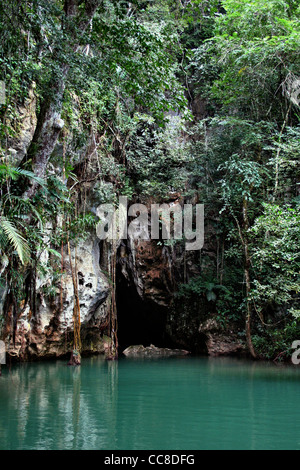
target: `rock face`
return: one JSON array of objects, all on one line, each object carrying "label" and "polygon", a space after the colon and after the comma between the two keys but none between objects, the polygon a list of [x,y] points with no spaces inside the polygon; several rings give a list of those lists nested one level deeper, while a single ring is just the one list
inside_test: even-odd
[{"label": "rock face", "polygon": [[245,346],[241,341],[238,341],[236,335],[231,331],[226,331],[226,333],[220,329],[215,319],[209,318],[204,322],[200,324],[199,329],[199,333],[205,335],[206,337],[207,352],[209,356],[215,357],[220,356],[242,356],[247,354]]},{"label": "rock face", "polygon": [[[223,331],[210,313],[204,300],[198,300],[197,308],[191,309],[181,301],[174,301],[176,270],[182,270],[182,254],[154,241],[129,240],[120,245],[118,252],[118,281],[117,285],[119,336],[119,343],[127,357],[185,355],[189,352],[213,356],[246,355],[245,347],[233,332]],[[60,298],[60,289],[57,289],[54,299],[46,295],[54,280],[50,277],[37,281],[38,302],[36,316],[32,315],[28,307],[24,308],[17,322],[15,340],[8,334],[6,342],[7,351],[10,356],[22,359],[38,359],[71,355],[73,340],[73,317],[74,295],[70,264],[67,252],[64,252],[64,273],[62,285],[62,305]],[[95,235],[77,247],[77,265],[81,323],[82,354],[97,353],[103,354],[107,351],[110,341],[108,334],[111,288],[106,276],[109,252],[105,243],[99,241]],[[71,252],[74,260],[75,250]],[[128,347],[129,343],[137,345]]]},{"label": "rock face", "polygon": [[124,350],[123,354],[128,357],[159,357],[182,356],[190,355],[189,351],[179,349],[159,348],[153,345],[146,347],[142,345],[133,345]]},{"label": "rock face", "polygon": [[207,343],[208,355],[212,357],[227,356],[246,356],[247,354],[245,347],[245,345],[240,342],[238,342],[235,335],[223,334],[209,334]]},{"label": "rock face", "polygon": [[[201,252],[187,253],[182,243],[172,245],[160,240],[137,240],[130,236],[118,246],[117,261],[117,283],[118,331],[120,347],[125,349],[126,355],[171,355],[180,351],[185,354],[188,349],[193,353],[216,355],[244,354],[243,346],[232,333],[219,331],[216,324],[212,322],[210,310],[204,298],[196,299],[192,308],[176,298],[175,294],[179,286],[202,273],[201,269],[210,258],[215,264],[216,247],[207,240]],[[6,348],[10,356],[25,359],[51,357],[60,357],[72,351],[74,295],[70,263],[66,249],[64,255],[64,273],[60,289],[50,275],[37,279],[37,307],[34,315],[25,304],[15,325],[15,337],[11,334],[12,314],[8,313],[6,321]],[[94,232],[87,241],[77,246],[77,269],[80,307],[82,353],[104,353],[109,346],[109,319],[111,292],[111,286],[107,278],[110,260],[109,248],[105,242],[100,242]],[[17,166],[24,156],[32,139],[37,124],[36,111],[36,100],[33,83],[27,102],[19,109],[20,121],[20,133],[9,141],[12,162]],[[85,201],[85,210],[95,213],[100,202],[97,187],[97,183],[93,183],[94,171],[92,161],[96,166],[96,142],[92,141],[88,151],[91,169],[90,180],[84,187],[87,197]],[[179,193],[170,194],[170,205],[183,204]],[[0,286],[0,317],[7,293],[5,287]],[[195,104],[194,113],[201,115],[205,110],[205,103],[200,102]],[[155,344],[159,347],[136,346],[127,349],[128,345],[142,343],[146,345]],[[208,240],[215,240],[209,233],[205,230]],[[45,251],[42,255],[46,260],[49,255]],[[62,148],[58,147],[55,151],[61,154]],[[73,246],[72,255],[74,261],[75,251]],[[201,257],[206,260],[201,266]],[[195,204],[200,201],[195,200],[189,202]],[[147,231],[151,233],[150,223]],[[81,163],[77,165],[80,171]],[[51,171],[56,172],[54,166]]]},{"label": "rock face", "polygon": [[[12,357],[28,359],[63,356],[72,350],[73,334],[73,316],[74,296],[70,265],[67,253],[64,253],[64,267],[65,271],[62,284],[62,296],[63,302],[61,310],[59,289],[54,299],[50,300],[43,292],[50,286],[53,281],[50,277],[38,282],[37,290],[38,294],[38,304],[36,316],[32,317],[28,306],[17,320],[15,342],[9,335],[6,341],[8,354]],[[78,278],[81,324],[81,337],[83,349],[83,353],[104,353],[109,339],[104,336],[108,321],[107,317],[109,309],[109,296],[110,288],[105,278],[101,273],[99,267],[99,258],[98,243],[90,239],[77,248],[77,258]]]},{"label": "rock face", "polygon": [[137,293],[142,300],[151,302],[162,307],[168,307],[172,296],[172,265],[169,252],[166,248],[160,245],[155,241],[141,241],[129,239],[128,243],[121,248],[119,261],[121,268],[121,272],[128,283],[133,283]]},{"label": "rock face", "polygon": [[36,85],[33,83],[31,88],[30,88],[28,97],[24,105],[19,107],[18,110],[19,132],[17,137],[9,138],[8,145],[10,153],[11,152],[15,166],[18,166],[19,163],[25,155],[29,145],[33,137],[37,123],[36,108],[36,102],[37,102],[34,90]]},{"label": "rock face", "polygon": [[[197,354],[216,356],[245,355],[245,348],[242,342],[238,340],[234,333],[220,329],[216,320],[210,312],[205,298],[194,300],[198,305],[192,308],[182,301],[175,301],[175,290],[176,271],[182,271],[182,253],[174,252],[168,247],[159,245],[154,241],[137,241],[129,240],[129,243],[123,245],[119,256],[120,272],[119,276],[123,278],[123,288],[128,296],[119,307],[119,320],[122,330],[126,332],[125,345],[129,340],[133,345],[138,341],[142,341],[144,345],[152,343],[162,346],[170,345],[170,349],[140,346],[131,346],[125,349],[124,354],[129,356],[164,354],[159,351],[184,351],[189,350]],[[193,268],[193,263],[189,260],[190,265],[186,266],[190,273]],[[131,333],[136,328],[136,334]],[[121,345],[124,339],[121,337]]]},{"label": "rock face", "polygon": [[[182,302],[174,302],[174,283],[176,276],[176,266],[182,262],[182,258],[175,256],[169,248],[152,241],[130,241],[121,245],[118,252],[118,282],[117,295],[119,299],[118,312],[119,332],[119,342],[125,356],[132,357],[145,357],[185,355],[189,352],[214,356],[246,355],[246,348],[233,332],[220,330],[217,322],[207,309],[204,301],[200,300],[196,309],[190,309]],[[15,340],[8,334],[6,342],[7,351],[10,356],[22,359],[37,359],[63,356],[72,352],[73,336],[73,317],[74,295],[70,264],[66,251],[64,257],[64,273],[62,285],[62,306],[60,299],[60,288],[53,299],[47,297],[46,292],[54,280],[49,277],[37,282],[38,302],[36,316],[32,315],[28,307],[24,308],[17,322]],[[97,239],[96,235],[77,247],[77,262],[81,325],[82,354],[97,353],[103,354],[107,351],[110,341],[108,331],[111,287],[105,275],[109,253],[105,244]],[[128,346],[128,344],[138,344],[138,346]],[[74,249],[72,255],[74,260]]]}]

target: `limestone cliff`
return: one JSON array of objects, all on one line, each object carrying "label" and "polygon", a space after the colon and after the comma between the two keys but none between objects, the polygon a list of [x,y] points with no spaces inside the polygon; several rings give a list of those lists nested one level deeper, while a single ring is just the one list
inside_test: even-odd
[{"label": "limestone cliff", "polygon": [[[192,308],[176,298],[179,285],[200,274],[202,267],[216,256],[216,249],[208,225],[204,249],[200,252],[186,252],[183,242],[167,243],[162,240],[137,240],[130,236],[118,244],[116,271],[116,292],[118,316],[118,331],[120,351],[134,344],[153,345],[163,348],[180,348],[195,353],[215,355],[222,354],[240,354],[244,348],[236,339],[235,333],[222,332],[214,321],[212,308],[203,297],[198,299]],[[10,311],[5,319],[4,334],[8,353],[11,357],[23,360],[65,356],[72,350],[73,334],[73,324],[74,292],[67,248],[64,246],[63,254],[62,279],[58,283],[51,273],[36,278],[36,311],[32,312],[27,302],[20,306],[20,314],[16,320]],[[109,266],[111,253],[109,244],[98,239],[94,229],[88,236],[85,242],[80,242],[76,248],[77,275],[81,326],[82,354],[104,353],[108,347],[110,330],[109,323],[111,300],[111,288]],[[35,112],[36,100],[32,89],[24,106],[20,111],[20,123],[19,136],[9,140],[10,150],[16,165],[23,158],[33,135],[37,121]],[[87,196],[84,202],[84,209],[96,214],[96,208],[99,203],[94,175],[95,142],[93,138],[87,152],[89,159],[89,170],[82,190]],[[0,286],[0,316],[7,293],[5,286]],[[179,194],[170,195],[170,204],[183,204]],[[74,261],[75,257],[75,247],[71,245],[71,253]],[[78,177],[83,164],[79,157]],[[63,152],[59,145],[55,152]],[[41,256],[48,257],[46,251]],[[52,229],[50,221],[48,229]]]},{"label": "limestone cliff", "polygon": [[[17,321],[15,338],[9,333],[6,340],[7,344],[7,351],[10,356],[25,359],[52,357],[58,357],[69,353],[72,349],[73,333],[73,316],[74,296],[70,265],[67,254],[64,252],[64,273],[62,279],[62,292],[58,287],[54,298],[43,295],[43,287],[51,284],[53,280],[50,276],[43,279],[38,279],[37,286],[37,311],[34,317],[27,305]],[[103,334],[107,325],[107,316],[109,308],[109,285],[104,275],[100,272],[98,243],[94,243],[91,239],[77,247],[77,261],[81,324],[81,336],[84,353],[104,353],[108,338]]]}]

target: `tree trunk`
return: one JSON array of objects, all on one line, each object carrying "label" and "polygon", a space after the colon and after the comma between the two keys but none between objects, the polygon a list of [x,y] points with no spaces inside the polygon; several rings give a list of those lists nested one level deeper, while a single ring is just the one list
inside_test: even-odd
[{"label": "tree trunk", "polygon": [[[56,145],[60,132],[64,126],[64,122],[61,118],[61,114],[66,83],[70,68],[68,64],[62,63],[59,70],[56,74],[56,79],[54,79],[46,99],[42,104],[37,126],[34,136],[27,153],[26,160],[31,159],[32,170],[38,178],[45,178],[48,163],[51,155]],[[100,4],[101,0],[87,0],[85,3],[85,12],[79,20],[76,33],[74,27],[75,20],[77,16],[77,0],[65,0],[64,7],[65,16],[62,25],[69,42],[69,48],[75,52],[78,50],[78,42],[76,43],[78,36],[82,35],[90,24],[95,14],[97,8]],[[39,182],[33,180],[23,196],[30,199],[35,193]],[[60,50],[59,44],[54,51],[53,56]]]},{"label": "tree trunk", "polygon": [[249,299],[251,289],[250,274],[250,261],[249,248],[248,237],[247,232],[249,228],[248,211],[248,202],[247,197],[244,197],[243,202],[243,214],[244,236],[243,240],[244,242],[244,252],[245,256],[244,267],[244,271],[246,287],[246,303],[247,307],[245,328],[246,332],[247,345],[250,353],[253,358],[257,358],[256,357],[252,341],[251,332],[251,303]]},{"label": "tree trunk", "polygon": [[[65,87],[65,81],[69,68],[70,67],[65,67],[63,78],[56,83],[52,88],[53,99],[42,104],[41,111],[39,116],[38,123],[34,136],[27,153],[27,160],[31,159],[32,170],[38,178],[44,178],[46,173],[47,166],[51,155],[56,145],[59,134],[64,125],[64,121],[60,117],[61,113],[63,98]],[[25,198],[31,198],[35,193],[38,183],[36,180],[31,180],[30,185],[24,195]]]}]

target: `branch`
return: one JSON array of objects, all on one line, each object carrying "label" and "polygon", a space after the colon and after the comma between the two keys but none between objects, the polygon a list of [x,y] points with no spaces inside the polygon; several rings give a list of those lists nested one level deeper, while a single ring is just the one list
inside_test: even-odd
[{"label": "branch", "polygon": [[279,136],[278,145],[279,143],[278,148],[276,156],[276,160],[275,177],[275,184],[273,202],[275,202],[277,194],[279,183],[279,158],[281,149],[280,145],[282,138],[284,130],[287,124],[289,115],[292,106],[292,102],[291,100],[286,114],[285,119],[280,132]]}]

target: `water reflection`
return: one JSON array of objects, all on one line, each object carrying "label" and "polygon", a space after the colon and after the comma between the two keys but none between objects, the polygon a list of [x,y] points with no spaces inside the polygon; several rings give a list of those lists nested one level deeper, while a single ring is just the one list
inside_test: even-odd
[{"label": "water reflection", "polygon": [[158,450],[219,449],[300,448],[300,412],[298,401],[300,370],[294,367],[284,368],[262,363],[224,359],[174,358],[170,359],[106,361],[100,357],[84,359],[81,367],[68,367],[64,362],[16,365],[10,371],[4,370],[0,382],[0,449],[104,449],[108,450],[145,449]]}]

